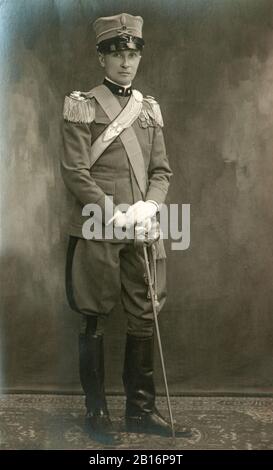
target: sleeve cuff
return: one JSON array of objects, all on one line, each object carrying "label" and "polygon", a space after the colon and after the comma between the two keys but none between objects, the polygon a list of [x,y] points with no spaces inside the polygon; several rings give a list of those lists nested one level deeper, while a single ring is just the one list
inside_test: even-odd
[{"label": "sleeve cuff", "polygon": [[149,202],[152,203],[156,206],[157,210],[157,212],[158,212],[160,208],[158,203],[156,201],[149,199],[145,202]]}]

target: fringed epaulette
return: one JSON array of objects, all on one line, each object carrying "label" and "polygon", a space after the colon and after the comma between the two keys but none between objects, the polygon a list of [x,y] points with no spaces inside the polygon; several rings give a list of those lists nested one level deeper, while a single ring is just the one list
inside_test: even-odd
[{"label": "fringed epaulette", "polygon": [[76,123],[90,123],[94,120],[95,116],[95,109],[93,100],[86,97],[85,94],[78,91],[73,91],[70,95],[65,97],[63,112],[63,116],[65,120]]},{"label": "fringed epaulette", "polygon": [[150,96],[146,96],[143,100],[143,107],[139,117],[139,120],[142,127],[156,127],[158,126],[163,127],[164,124],[159,104],[158,103],[154,98]]}]

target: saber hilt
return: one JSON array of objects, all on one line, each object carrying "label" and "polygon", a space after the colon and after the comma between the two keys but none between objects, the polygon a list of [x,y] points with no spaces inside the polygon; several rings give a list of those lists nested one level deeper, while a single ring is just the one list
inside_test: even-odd
[{"label": "saber hilt", "polygon": [[150,220],[148,227],[144,225],[138,224],[135,225],[135,236],[134,240],[136,248],[141,247],[141,249],[144,243],[146,246],[150,246],[154,244],[160,237],[160,227],[159,223],[156,219],[156,217],[155,217],[151,219]]}]

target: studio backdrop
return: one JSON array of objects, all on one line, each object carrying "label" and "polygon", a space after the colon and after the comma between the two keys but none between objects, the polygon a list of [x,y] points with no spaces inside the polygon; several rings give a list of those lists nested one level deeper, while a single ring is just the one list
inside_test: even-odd
[{"label": "studio backdrop", "polygon": [[[0,2],[1,81],[0,152],[1,256],[0,383],[3,391],[76,392],[80,390],[78,371],[78,317],[67,305],[64,286],[64,272],[67,237],[66,227],[73,201],[65,188],[60,175],[59,158],[63,149],[60,128],[64,95],[73,90],[87,91],[102,81],[103,75],[96,58],[95,43],[91,23],[98,17],[126,12],[143,16],[145,44],[140,70],[133,87],[159,100],[164,119],[166,143],[173,174],[167,203],[191,204],[191,241],[188,250],[173,251],[169,240],[165,243],[168,259],[168,299],[160,316],[160,325],[171,393],[271,393],[273,389],[273,77],[273,2],[268,0],[7,0]],[[107,391],[122,392],[121,376],[126,328],[126,319],[119,304],[111,315],[106,336]],[[163,388],[158,359],[157,385],[162,392]]]}]

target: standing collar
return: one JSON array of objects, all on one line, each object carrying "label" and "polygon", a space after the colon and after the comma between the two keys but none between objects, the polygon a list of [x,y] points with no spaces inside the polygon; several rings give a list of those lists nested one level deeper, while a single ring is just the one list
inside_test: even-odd
[{"label": "standing collar", "polygon": [[109,79],[110,78],[105,77],[103,84],[109,88],[112,93],[119,96],[123,96],[128,97],[126,96],[131,96],[132,92],[132,85],[123,86],[116,83]]}]

